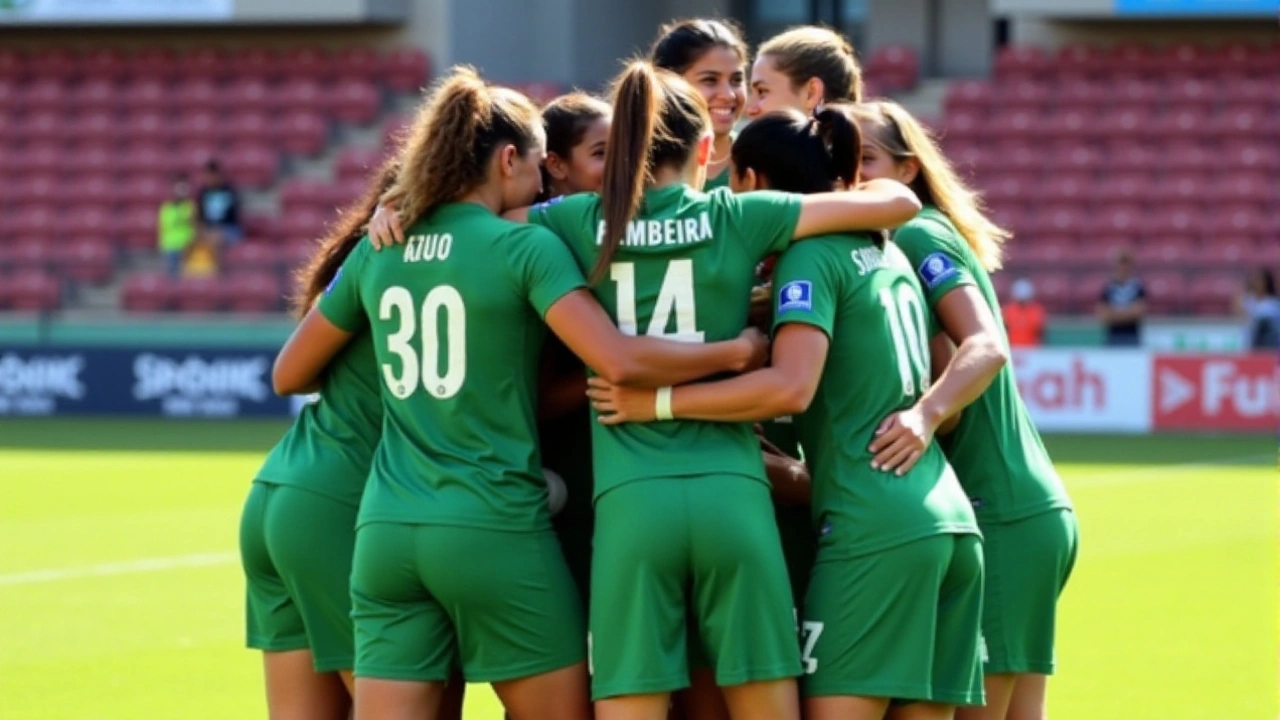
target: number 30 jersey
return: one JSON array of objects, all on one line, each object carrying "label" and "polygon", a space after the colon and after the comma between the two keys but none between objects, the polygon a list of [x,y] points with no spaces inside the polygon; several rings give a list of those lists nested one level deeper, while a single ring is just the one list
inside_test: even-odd
[{"label": "number 30 jersey", "polygon": [[388,522],[460,526],[515,531],[548,529],[550,522],[536,439],[537,362],[546,330],[540,318],[557,300],[586,283],[572,256],[556,237],[542,228],[506,222],[478,204],[457,203],[441,207],[406,230],[407,243],[377,252],[365,239],[353,251],[319,302],[319,311],[337,327],[354,333],[367,326],[373,339],[385,412],[384,427],[360,510],[359,523]]},{"label": "number 30 jersey", "polygon": [[[606,274],[592,290],[623,332],[694,342],[711,342],[735,338],[745,327],[755,267],[765,256],[782,251],[792,239],[800,212],[800,196],[769,191],[734,195],[726,189],[707,194],[679,185],[647,190],[637,217],[629,222],[619,248]],[[725,474],[747,475],[765,481],[758,445],[749,424],[672,421],[609,428],[595,424],[593,431],[596,497],[619,485],[640,479]],[[584,272],[590,272],[599,257],[603,235],[600,197],[590,192],[537,206],[529,212],[529,221],[550,229],[566,242]]]},{"label": "number 30 jersey", "polygon": [[928,388],[931,376],[929,340],[933,333],[919,282],[901,250],[891,243],[881,249],[869,235],[840,235],[809,239],[787,251],[775,266],[775,329],[792,322],[814,326],[830,337],[830,347],[820,383],[809,409],[795,419],[799,439],[813,472],[812,511],[823,559],[858,556],[937,534],[978,532],[972,508],[937,443],[931,443],[918,463],[903,477],[870,468],[873,455],[868,449],[879,423],[894,412],[910,408]]}]

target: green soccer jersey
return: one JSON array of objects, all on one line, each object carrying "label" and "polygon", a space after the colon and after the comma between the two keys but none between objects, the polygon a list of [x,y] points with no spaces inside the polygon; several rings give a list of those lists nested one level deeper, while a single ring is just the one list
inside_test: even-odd
[{"label": "green soccer jersey", "polygon": [[[750,291],[755,281],[754,269],[762,258],[789,245],[801,210],[799,195],[766,192],[735,195],[723,189],[707,195],[679,184],[646,191],[638,217],[629,223],[623,241],[605,277],[593,290],[622,332],[694,342],[732,340],[746,327]],[[750,424],[672,421],[607,428],[593,422],[595,497],[633,480],[715,474],[741,474],[765,480],[759,447]],[[599,254],[603,228],[600,197],[595,194],[579,194],[532,208],[528,220],[551,229],[564,240],[584,269],[592,269]]]},{"label": "green soccer jersey", "polygon": [[365,240],[354,250],[319,303],[320,311],[339,328],[354,332],[369,328],[373,339],[386,414],[383,433],[361,508],[360,523],[385,522],[449,525],[515,531],[545,530],[550,525],[535,428],[537,366],[545,329],[540,318],[560,298],[585,284],[581,272],[562,243],[542,228],[506,222],[478,204],[458,203],[444,206],[407,228],[405,245],[377,252]]},{"label": "green soccer jersey", "polygon": [[704,184],[703,191],[709,193],[722,188],[728,188],[730,184],[730,169],[727,165],[721,172],[713,177],[708,176]]},{"label": "green soccer jersey", "polygon": [[935,443],[904,477],[872,469],[869,447],[880,421],[894,412],[913,406],[926,388],[930,377],[927,318],[919,284],[904,256],[892,243],[882,250],[869,235],[840,235],[807,240],[786,251],[775,270],[775,329],[790,322],[816,326],[830,337],[830,348],[820,383],[809,409],[796,418],[797,428],[813,477],[812,513],[824,558],[853,557],[937,534],[978,532],[973,512],[941,450]]},{"label": "green soccer jersey", "polygon": [[362,332],[332,361],[324,377],[318,400],[303,407],[292,426],[271,451],[256,477],[261,482],[298,487],[327,496],[353,506],[359,505],[382,429],[383,410],[379,387],[374,376],[375,362],[373,343],[369,333]]},{"label": "green soccer jersey", "polygon": [[[982,395],[963,412],[955,432],[939,440],[974,506],[978,518],[985,522],[1002,522],[1025,518],[1047,510],[1071,507],[1070,500],[1019,394],[1012,366],[1006,366]],[[915,268],[925,291],[928,306],[933,309],[946,294],[959,286],[977,286],[1004,333],[999,304],[989,277],[966,242],[947,217],[934,207],[926,207],[917,217],[896,231],[894,239]]]}]

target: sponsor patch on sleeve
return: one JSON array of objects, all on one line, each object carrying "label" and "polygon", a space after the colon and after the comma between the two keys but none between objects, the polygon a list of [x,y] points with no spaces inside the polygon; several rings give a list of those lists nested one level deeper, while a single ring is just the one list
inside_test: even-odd
[{"label": "sponsor patch on sleeve", "polygon": [[954,276],[959,272],[947,254],[936,252],[927,256],[919,266],[918,273],[923,283],[931,290]]},{"label": "sponsor patch on sleeve", "polygon": [[327,295],[331,292],[338,282],[342,272],[342,268],[340,266],[337,271],[324,290],[324,294]]},{"label": "sponsor patch on sleeve", "polygon": [[566,196],[565,195],[561,195],[549,199],[543,202],[533,205],[530,209],[531,212],[537,212],[542,211],[564,200]]},{"label": "sponsor patch on sleeve", "polygon": [[812,285],[810,281],[797,280],[789,282],[780,289],[778,297],[778,306],[777,310],[779,313],[796,310],[812,310]]}]

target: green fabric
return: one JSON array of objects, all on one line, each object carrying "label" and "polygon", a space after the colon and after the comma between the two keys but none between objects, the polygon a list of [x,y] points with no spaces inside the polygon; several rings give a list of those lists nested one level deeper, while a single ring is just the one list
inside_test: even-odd
[{"label": "green fabric", "polygon": [[196,233],[196,209],[194,201],[190,200],[173,201],[173,200],[164,201],[159,209],[157,226],[158,232],[158,248],[164,252],[174,252],[183,250],[194,240]]}]

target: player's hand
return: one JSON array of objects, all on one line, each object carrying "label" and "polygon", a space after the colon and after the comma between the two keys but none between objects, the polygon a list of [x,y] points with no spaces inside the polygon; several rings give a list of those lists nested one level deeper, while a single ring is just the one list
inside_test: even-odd
[{"label": "player's hand", "polygon": [[397,210],[380,202],[368,225],[368,234],[375,251],[394,244],[403,244],[405,240],[402,226]]},{"label": "player's hand", "polygon": [[636,423],[652,422],[656,419],[655,390],[646,388],[634,388],[615,385],[600,377],[590,377],[588,381],[587,395],[598,415],[598,421],[605,425],[616,425],[629,422]]},{"label": "player's hand", "polygon": [[772,305],[772,285],[767,283],[753,288],[751,293],[748,322],[752,326],[767,334],[771,328],[773,318]]},{"label": "player's hand", "polygon": [[901,477],[914,466],[924,454],[936,430],[917,406],[891,415],[881,423],[869,448],[874,455],[871,465],[873,469],[892,472]]},{"label": "player's hand", "polygon": [[742,345],[742,359],[732,367],[734,371],[742,373],[751,371],[761,368],[768,362],[770,355],[770,342],[768,336],[753,327],[748,327],[741,332],[736,341]]}]

